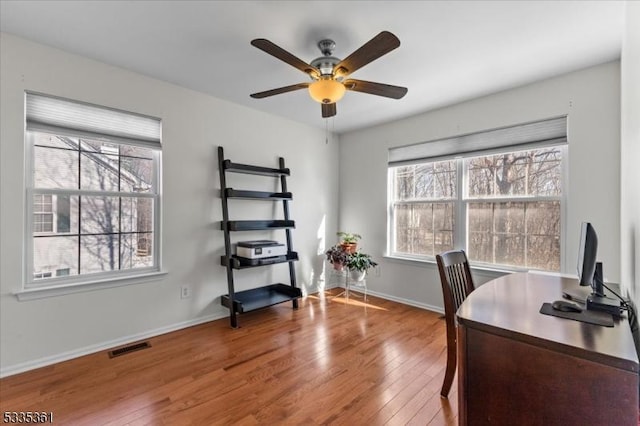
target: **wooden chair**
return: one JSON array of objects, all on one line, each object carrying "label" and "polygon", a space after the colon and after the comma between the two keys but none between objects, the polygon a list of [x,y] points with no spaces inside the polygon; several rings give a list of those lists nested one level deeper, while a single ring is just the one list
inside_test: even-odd
[{"label": "wooden chair", "polygon": [[472,278],[467,257],[463,250],[452,250],[436,255],[443,293],[447,339],[447,360],[445,376],[441,391],[441,396],[447,398],[452,384],[456,368],[457,356],[457,352],[456,347],[457,343],[456,330],[457,322],[455,316],[459,307],[466,298],[475,288]]}]

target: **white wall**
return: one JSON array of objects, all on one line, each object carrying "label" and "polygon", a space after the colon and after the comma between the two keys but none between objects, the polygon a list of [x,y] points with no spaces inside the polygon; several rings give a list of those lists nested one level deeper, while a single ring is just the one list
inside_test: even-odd
[{"label": "white wall", "polygon": [[622,106],[621,151],[621,245],[621,282],[635,302],[636,307],[640,306],[640,185],[640,124],[640,57],[640,3],[634,2],[626,2],[626,23],[621,64],[621,102]]},{"label": "white wall", "polygon": [[[376,127],[341,135],[341,184],[339,229],[363,234],[362,247],[381,260],[381,275],[369,277],[368,284],[373,292],[434,309],[442,309],[442,296],[436,265],[383,258],[386,246],[387,184],[387,154],[388,148],[568,114],[569,180],[566,190],[567,198],[566,244],[563,250],[563,272],[575,275],[580,221],[591,221],[599,235],[599,259],[604,262],[605,277],[614,283],[620,280],[620,187],[619,180],[620,156],[620,64],[616,61],[422,114]],[[496,275],[476,270],[476,281],[483,282]]]},{"label": "white wall", "polygon": [[[219,296],[227,292],[225,269],[219,265],[219,256],[224,253],[223,233],[218,230],[221,217],[216,147],[224,145],[226,156],[234,161],[276,167],[278,156],[283,156],[292,172],[288,189],[295,194],[290,211],[298,226],[293,232],[295,249],[301,254],[301,261],[296,264],[299,285],[312,292],[324,264],[322,253],[325,236],[333,244],[336,229],[338,144],[335,138],[325,145],[325,132],[130,72],[57,50],[3,33],[0,42],[0,119],[1,123],[0,144],[1,186],[0,255],[0,375],[6,375],[226,315],[228,311],[220,306]],[[42,92],[159,117],[163,119],[163,268],[169,273],[157,279],[133,285],[29,301],[18,301],[13,293],[21,289],[23,280],[22,259],[24,212],[24,90]],[[246,287],[289,279],[286,264],[270,268],[239,272],[239,287]],[[256,219],[269,219],[274,207],[235,204],[232,211],[239,217],[260,214]],[[180,285],[192,286],[192,298],[180,300]],[[239,177],[235,182],[237,188],[251,189],[255,179],[244,181]],[[281,230],[274,238],[285,240]],[[271,237],[260,233],[259,238]]]}]

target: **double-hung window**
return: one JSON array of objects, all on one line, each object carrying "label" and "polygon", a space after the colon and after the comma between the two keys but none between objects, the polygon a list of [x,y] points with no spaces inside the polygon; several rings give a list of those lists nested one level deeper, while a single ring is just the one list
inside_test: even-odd
[{"label": "double-hung window", "polygon": [[389,166],[389,253],[394,256],[431,260],[438,253],[456,248],[465,249],[471,262],[510,268],[521,268],[557,271],[561,270],[564,172],[567,154],[566,117],[559,118],[391,149]]},{"label": "double-hung window", "polygon": [[27,162],[25,267],[25,289],[132,277],[160,271],[160,199],[161,123],[159,119],[104,107],[35,93],[26,93],[26,139]]}]

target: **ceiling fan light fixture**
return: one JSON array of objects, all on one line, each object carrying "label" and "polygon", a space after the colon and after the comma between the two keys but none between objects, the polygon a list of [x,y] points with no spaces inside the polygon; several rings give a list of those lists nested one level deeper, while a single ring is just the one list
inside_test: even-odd
[{"label": "ceiling fan light fixture", "polygon": [[330,78],[322,78],[310,84],[308,88],[311,98],[320,103],[327,104],[334,103],[340,100],[344,95],[346,90],[343,84]]}]

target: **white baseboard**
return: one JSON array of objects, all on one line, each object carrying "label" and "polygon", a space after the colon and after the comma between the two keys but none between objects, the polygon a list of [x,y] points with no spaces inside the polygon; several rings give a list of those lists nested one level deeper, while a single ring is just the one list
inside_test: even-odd
[{"label": "white baseboard", "polygon": [[2,378],[43,367],[98,352],[164,334],[204,323],[228,317],[228,313],[224,310],[212,315],[197,318],[187,321],[133,335],[128,336],[75,350],[14,365],[6,367],[0,369],[0,378]]},{"label": "white baseboard", "polygon": [[[444,309],[440,307],[423,303],[418,302],[409,299],[401,298],[383,293],[378,292],[367,289],[367,295],[371,295],[387,300],[423,309],[438,313],[444,315]],[[350,291],[354,291],[359,293],[363,293],[363,289],[354,286],[350,288]],[[344,289],[344,285],[330,287],[332,288],[339,287]]]},{"label": "white baseboard", "polygon": [[[367,294],[395,302],[419,308],[445,315],[443,308],[436,306],[418,302],[409,299],[401,298],[383,293],[376,292],[371,290],[367,289]],[[359,291],[358,289],[354,291]]]}]

